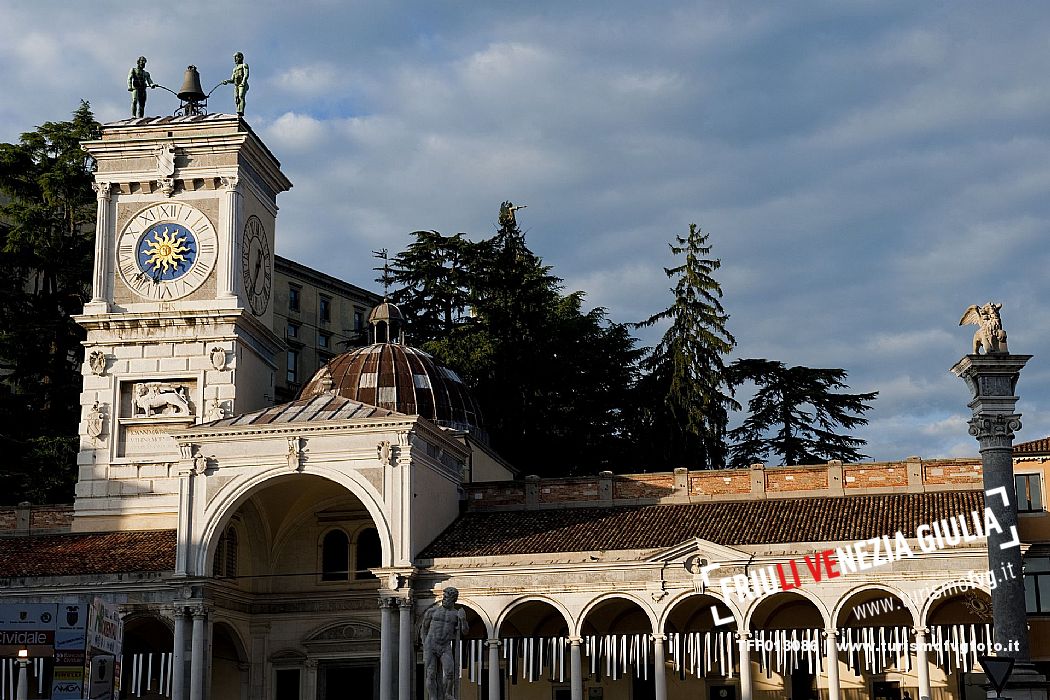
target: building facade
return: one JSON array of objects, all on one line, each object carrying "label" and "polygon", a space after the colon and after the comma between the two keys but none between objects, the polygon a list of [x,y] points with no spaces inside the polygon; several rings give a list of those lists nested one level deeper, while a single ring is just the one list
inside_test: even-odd
[{"label": "building facade", "polygon": [[[975,658],[991,640],[989,593],[999,575],[1027,576],[1035,658],[1050,663],[1050,648],[1039,617],[1050,603],[1050,579],[1037,564],[1025,572],[988,572],[980,460],[972,459],[773,467],[542,480],[518,474],[485,444],[483,416],[456,374],[398,341],[396,308],[382,303],[368,315],[377,327],[373,344],[334,353],[331,362],[304,371],[299,396],[273,405],[290,323],[312,336],[330,328],[333,344],[374,298],[273,257],[277,195],[290,187],[275,158],[241,118],[216,116],[127,120],[103,127],[101,140],[84,145],[98,161],[99,210],[93,299],[78,320],[87,330],[79,477],[74,508],[21,508],[0,515],[0,585],[10,614],[101,601],[119,612],[121,697],[278,700],[331,700],[348,697],[407,700],[423,697],[419,628],[424,612],[454,586],[468,625],[454,645],[461,698],[482,700],[819,699],[984,697]],[[1020,545],[1038,562],[1048,534],[1040,453],[1018,453],[1018,489],[1025,499]],[[41,645],[34,697],[57,697],[61,656]],[[328,293],[330,320],[324,326],[319,303]],[[289,308],[300,282],[299,317]]]}]

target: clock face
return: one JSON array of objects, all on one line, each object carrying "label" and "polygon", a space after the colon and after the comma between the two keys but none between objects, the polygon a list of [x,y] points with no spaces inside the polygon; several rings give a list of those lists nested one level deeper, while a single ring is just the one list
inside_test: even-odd
[{"label": "clock face", "polygon": [[246,223],[241,243],[242,275],[246,297],[254,315],[262,315],[266,310],[271,292],[272,270],[269,244],[265,229],[259,217],[252,215]]},{"label": "clock face", "polygon": [[124,228],[119,238],[117,252],[119,273],[127,286],[140,296],[154,300],[173,300],[186,296],[200,287],[208,277],[215,266],[217,251],[217,236],[211,223],[205,215],[193,207],[181,202],[167,202],[153,205],[136,214]]}]

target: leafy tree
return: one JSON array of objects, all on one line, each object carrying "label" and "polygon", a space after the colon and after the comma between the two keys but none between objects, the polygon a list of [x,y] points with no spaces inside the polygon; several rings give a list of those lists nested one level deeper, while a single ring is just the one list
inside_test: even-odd
[{"label": "leafy tree", "polygon": [[99,137],[99,125],[86,102],[82,102],[70,121],[48,123],[22,135],[18,144],[0,144],[0,265],[5,272],[0,281],[0,365],[3,375],[0,390],[0,448],[6,456],[0,468],[0,501],[71,501],[76,472],[77,434],[83,332],[69,316],[81,311],[90,294],[96,200],[91,189],[93,162],[80,148],[80,141]]},{"label": "leafy tree", "polygon": [[672,306],[635,325],[645,327],[668,320],[670,324],[657,346],[650,351],[641,364],[644,373],[639,382],[633,426],[639,444],[647,447],[652,457],[660,459],[656,467],[681,466],[724,467],[726,462],[725,439],[729,410],[738,407],[731,396],[725,373],[724,357],[736,344],[726,325],[729,317],[721,304],[722,290],[714,275],[720,266],[720,260],[710,258],[709,236],[691,223],[687,237],[677,236],[669,248],[673,255],[685,257],[679,265],[665,269],[666,276],[674,281]]},{"label": "leafy tree", "polygon": [[850,462],[860,461],[866,457],[858,449],[865,444],[864,440],[836,432],[838,428],[850,429],[868,422],[862,414],[868,411],[878,392],[855,394],[835,391],[849,388],[845,382],[847,371],[840,369],[823,369],[800,366],[788,367],[781,362],[763,359],[740,359],[729,368],[729,376],[734,388],[748,381],[755,385],[755,393],[748,403],[748,416],[742,425],[730,431],[732,465],[737,468],[764,461],[772,454],[777,456],[785,464],[819,463],[834,459]]}]

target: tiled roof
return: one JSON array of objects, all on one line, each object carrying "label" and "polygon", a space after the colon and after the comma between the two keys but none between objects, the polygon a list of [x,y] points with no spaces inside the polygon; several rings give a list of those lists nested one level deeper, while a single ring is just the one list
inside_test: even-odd
[{"label": "tiled roof", "polygon": [[424,558],[484,556],[611,550],[655,549],[670,547],[695,537],[730,546],[797,542],[850,541],[892,534],[899,530],[911,537],[919,525],[984,508],[981,491],[951,491],[930,493],[744,501],[614,507],[523,510],[467,513],[459,518],[419,555]]},{"label": "tiled roof", "polygon": [[205,424],[209,427],[244,426],[254,426],[309,421],[340,420],[379,417],[408,417],[397,412],[365,404],[327,392],[307,399],[302,399],[244,414],[221,419]]},{"label": "tiled roof", "polygon": [[136,531],[7,537],[0,538],[0,577],[44,576],[175,571],[176,530]]},{"label": "tiled roof", "polygon": [[1013,447],[1013,453],[1016,455],[1034,455],[1039,454],[1050,455],[1050,437],[1049,437],[1016,444]]}]

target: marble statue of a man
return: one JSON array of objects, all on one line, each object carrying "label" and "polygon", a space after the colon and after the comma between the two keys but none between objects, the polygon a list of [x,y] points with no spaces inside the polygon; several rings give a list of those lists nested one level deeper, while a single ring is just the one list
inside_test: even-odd
[{"label": "marble statue of a man", "polygon": [[441,602],[433,605],[425,612],[422,622],[420,635],[423,643],[423,657],[427,691],[429,700],[455,700],[456,696],[458,670],[456,666],[453,643],[467,632],[466,612],[461,608],[456,608],[455,604],[458,597],[458,590],[452,587],[444,588]]}]

